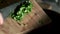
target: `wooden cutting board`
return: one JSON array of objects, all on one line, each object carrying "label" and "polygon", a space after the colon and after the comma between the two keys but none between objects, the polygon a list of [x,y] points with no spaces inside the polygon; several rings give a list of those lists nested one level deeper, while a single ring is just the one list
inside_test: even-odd
[{"label": "wooden cutting board", "polygon": [[33,4],[33,6],[32,11],[23,18],[22,21],[18,22],[17,22],[10,17],[10,16],[5,19],[7,20],[5,20],[3,25],[1,26],[0,27],[0,34],[23,34],[28,32],[40,26],[46,25],[47,24],[51,22],[50,18],[49,18],[39,5],[37,3],[35,0],[30,0]]}]

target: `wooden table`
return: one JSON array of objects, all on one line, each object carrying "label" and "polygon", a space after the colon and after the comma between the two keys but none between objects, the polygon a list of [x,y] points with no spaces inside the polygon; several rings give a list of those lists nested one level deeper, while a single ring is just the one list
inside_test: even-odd
[{"label": "wooden table", "polygon": [[31,12],[22,19],[22,21],[18,22],[17,22],[10,17],[7,17],[6,20],[5,20],[3,25],[1,26],[0,27],[0,34],[23,34],[28,32],[40,26],[46,25],[47,24],[51,22],[50,18],[48,17],[42,9],[36,2],[35,0],[29,0],[33,3],[33,7]]},{"label": "wooden table", "polygon": [[36,0],[36,1],[40,6],[41,7],[44,9],[52,9],[52,6],[48,3],[43,2],[40,0]]}]

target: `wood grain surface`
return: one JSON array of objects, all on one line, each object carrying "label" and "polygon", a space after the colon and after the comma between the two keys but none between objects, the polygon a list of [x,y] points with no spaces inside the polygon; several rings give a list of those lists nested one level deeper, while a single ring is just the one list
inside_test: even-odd
[{"label": "wood grain surface", "polygon": [[[50,22],[51,22],[50,18],[48,17],[42,9],[36,2],[35,0],[30,0],[33,4],[33,6],[32,11],[28,14],[19,22],[16,21],[11,18],[10,16],[5,19],[7,20],[5,20],[3,25],[1,26],[0,27],[0,34],[22,34],[27,33],[27,32],[32,30],[33,29],[38,28],[36,27],[42,26],[49,23]],[[42,23],[43,23],[43,24],[42,25]]]}]

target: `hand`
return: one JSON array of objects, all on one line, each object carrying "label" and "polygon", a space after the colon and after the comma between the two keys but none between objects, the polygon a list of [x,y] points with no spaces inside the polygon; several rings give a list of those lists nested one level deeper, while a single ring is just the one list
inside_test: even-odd
[{"label": "hand", "polygon": [[3,17],[1,13],[0,14],[0,25],[4,24],[3,23]]}]

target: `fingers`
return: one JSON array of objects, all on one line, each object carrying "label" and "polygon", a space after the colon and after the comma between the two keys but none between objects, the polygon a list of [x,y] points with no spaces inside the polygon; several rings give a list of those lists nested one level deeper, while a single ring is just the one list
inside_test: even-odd
[{"label": "fingers", "polygon": [[1,13],[0,14],[0,25],[4,24],[3,23],[3,17]]}]

